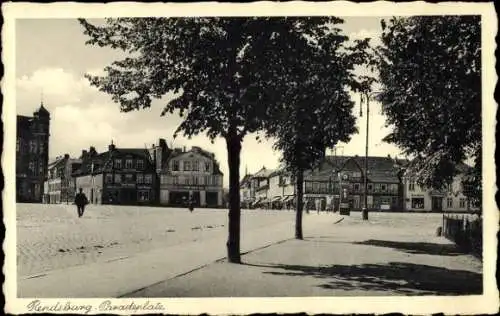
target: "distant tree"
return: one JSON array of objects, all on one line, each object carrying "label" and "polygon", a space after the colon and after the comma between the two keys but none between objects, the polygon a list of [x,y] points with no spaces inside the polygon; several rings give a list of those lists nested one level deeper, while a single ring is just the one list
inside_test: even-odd
[{"label": "distant tree", "polygon": [[165,105],[162,115],[178,111],[184,119],[176,131],[188,137],[205,132],[209,138],[223,137],[226,142],[228,154],[230,197],[227,251],[229,262],[240,263],[240,215],[239,172],[242,141],[245,135],[261,130],[269,117],[269,112],[279,101],[281,96],[274,91],[274,87],[282,87],[288,84],[277,67],[272,67],[270,60],[294,50],[294,43],[302,41],[304,37],[319,38],[323,31],[321,27],[327,19],[269,17],[221,18],[216,17],[198,18],[128,18],[106,19],[103,25],[94,25],[83,19],[79,20],[84,29],[84,33],[90,37],[86,44],[110,47],[121,50],[128,56],[105,67],[106,76],[88,76],[91,84],[111,95],[113,100],[120,104],[121,110],[126,112],[150,107],[153,99],[161,99],[166,93],[173,92],[177,96]]},{"label": "distant tree", "polygon": [[411,167],[419,184],[427,187],[440,188],[449,183],[457,172],[457,165],[470,158],[475,160],[474,173],[477,177],[467,177],[475,183],[468,183],[475,189],[466,194],[476,195],[481,193],[481,166],[480,159],[482,146],[481,135],[481,31],[480,16],[436,16],[398,17],[382,21],[382,45],[377,49],[378,57],[378,70],[383,92],[378,96],[388,120],[388,125],[395,127],[385,140],[402,148],[406,154],[416,157]]},{"label": "distant tree", "polygon": [[275,139],[274,148],[282,153],[281,160],[288,172],[292,173],[296,182],[296,215],[295,236],[298,240],[303,238],[302,228],[303,194],[304,171],[312,168],[324,159],[326,148],[332,147],[340,141],[346,142],[350,139],[350,135],[356,132],[355,121],[352,111],[354,104],[351,100],[347,89],[359,87],[353,72],[354,66],[366,63],[368,40],[357,41],[355,45],[349,46],[347,37],[341,34],[339,29],[332,26],[344,22],[337,18],[329,18],[324,25],[323,33],[317,38],[304,39],[294,43],[294,49],[272,64],[283,70],[294,69],[282,75],[289,84],[285,86],[274,86],[275,92],[282,96],[280,103],[273,108],[267,129],[267,134]]}]

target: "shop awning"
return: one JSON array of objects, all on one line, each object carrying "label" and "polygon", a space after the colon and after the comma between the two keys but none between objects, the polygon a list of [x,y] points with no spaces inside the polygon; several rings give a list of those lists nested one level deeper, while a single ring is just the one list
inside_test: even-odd
[{"label": "shop awning", "polygon": [[252,205],[256,205],[262,201],[262,198],[258,198],[251,203]]},{"label": "shop awning", "polygon": [[272,200],[272,202],[276,202],[280,201],[282,197],[280,196],[275,196]]},{"label": "shop awning", "polygon": [[282,201],[282,202],[286,202],[290,201],[294,199],[294,196],[292,195],[287,195],[289,196],[285,196]]}]

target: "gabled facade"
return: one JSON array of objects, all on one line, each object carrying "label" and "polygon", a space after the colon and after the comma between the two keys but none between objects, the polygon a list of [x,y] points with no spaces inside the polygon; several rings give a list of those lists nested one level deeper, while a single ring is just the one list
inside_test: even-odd
[{"label": "gabled facade", "polygon": [[51,162],[48,167],[48,177],[44,184],[47,192],[44,192],[44,203],[72,203],[74,199],[76,191],[76,185],[75,178],[71,175],[81,167],[81,160],[77,159],[73,159],[66,153],[64,156],[56,158],[55,161]]},{"label": "gabled facade", "polygon": [[38,110],[34,112],[33,117],[23,116],[17,115],[17,122],[16,153],[16,202],[30,202],[41,203],[43,199],[44,182],[47,177],[49,141],[50,114],[42,104]]},{"label": "gabled facade", "polygon": [[160,202],[162,205],[185,206],[188,200],[193,199],[195,206],[208,207],[223,207],[223,175],[213,153],[204,150],[199,147],[192,147],[190,150],[178,149],[171,151],[169,156],[163,165],[159,173],[160,181]]},{"label": "gabled facade", "polygon": [[100,204],[134,205],[141,204],[147,205],[156,204],[157,179],[153,162],[148,149],[126,148],[118,148],[112,143],[106,152],[100,154],[91,150],[88,154],[85,150],[82,154],[82,166],[73,174],[76,179],[76,188],[82,188],[91,203]]},{"label": "gabled facade", "polygon": [[[365,176],[364,165],[364,157],[355,156],[351,157],[347,156],[327,156],[318,168],[309,171],[305,174],[304,189],[304,195],[306,207],[310,208],[317,208],[319,203],[320,209],[338,209],[340,203],[347,203],[355,210],[359,210],[364,207],[364,196],[365,192],[364,183]],[[367,208],[398,210],[402,208],[402,188],[395,160],[389,157],[368,157],[367,188]]]},{"label": "gabled facade", "polygon": [[270,182],[270,175],[275,171],[266,168],[264,165],[259,171],[252,176],[252,180],[253,184],[252,185],[255,191],[255,199],[252,207],[263,207],[261,206],[268,207],[270,200],[270,195],[268,194]]},{"label": "gabled facade", "polygon": [[243,208],[250,209],[255,199],[255,189],[252,185],[253,183],[252,179],[252,175],[246,174],[240,183],[240,202]]}]

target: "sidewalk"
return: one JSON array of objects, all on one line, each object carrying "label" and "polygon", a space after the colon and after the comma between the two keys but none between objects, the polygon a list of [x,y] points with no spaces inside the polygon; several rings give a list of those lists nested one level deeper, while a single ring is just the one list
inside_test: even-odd
[{"label": "sidewalk", "polygon": [[[305,229],[305,240],[290,240],[248,253],[242,257],[244,263],[240,265],[219,261],[180,277],[176,277],[127,295],[133,297],[286,297],[309,296],[366,296],[409,295],[457,295],[482,293],[482,266],[479,260],[469,255],[461,253],[452,243],[441,237],[435,237],[434,232],[439,223],[420,224],[391,226],[390,222],[373,218],[368,222],[364,222],[354,215],[336,224],[330,221],[314,226],[313,230]],[[314,220],[315,215],[305,215],[306,221]]]}]

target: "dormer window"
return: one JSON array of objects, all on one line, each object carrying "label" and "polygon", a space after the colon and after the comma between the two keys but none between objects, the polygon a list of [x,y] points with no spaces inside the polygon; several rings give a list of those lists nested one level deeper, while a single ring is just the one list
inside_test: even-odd
[{"label": "dormer window", "polygon": [[210,162],[206,162],[205,165],[205,171],[208,172],[210,171]]},{"label": "dormer window", "polygon": [[114,168],[121,169],[122,167],[122,163],[121,159],[115,159],[114,162]]}]

